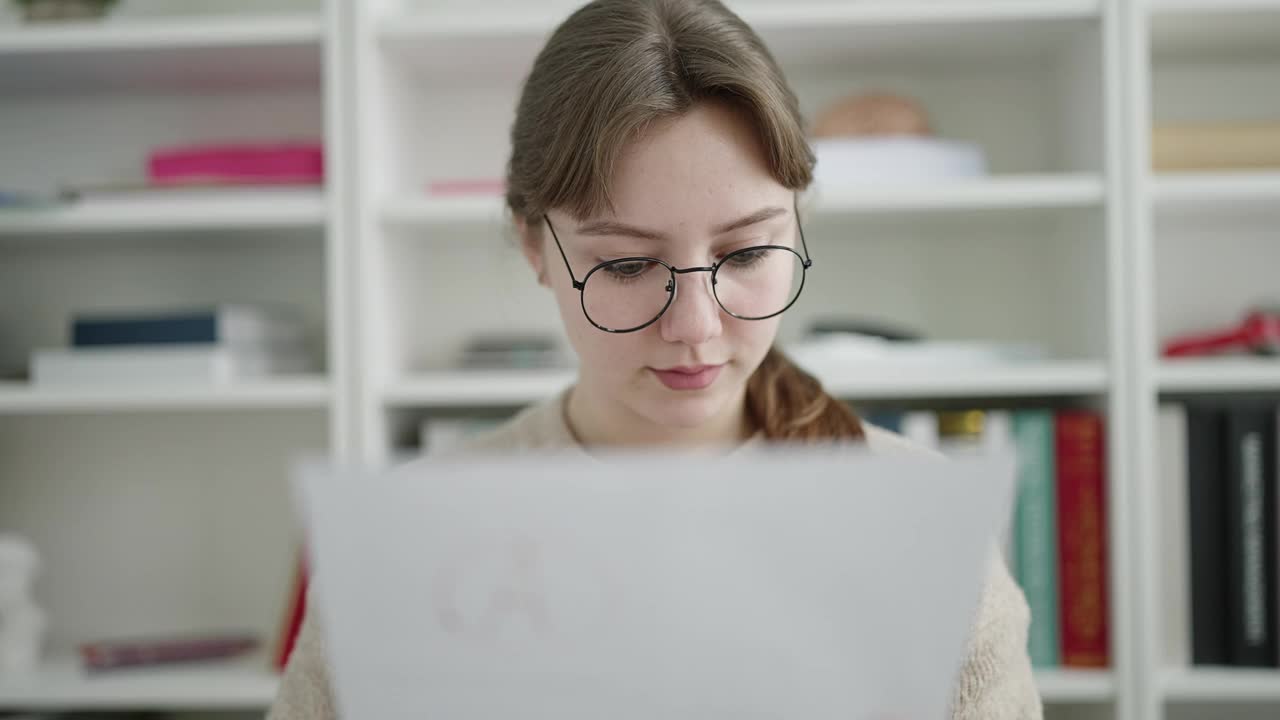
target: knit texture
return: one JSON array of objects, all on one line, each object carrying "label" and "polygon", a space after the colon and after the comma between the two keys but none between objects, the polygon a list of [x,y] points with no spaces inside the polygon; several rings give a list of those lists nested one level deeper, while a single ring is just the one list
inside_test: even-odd
[{"label": "knit texture", "polygon": [[[993,551],[982,599],[972,623],[966,653],[951,701],[952,720],[1042,720],[1042,705],[1026,648],[1030,612],[1022,591],[1013,580],[1000,553]],[[324,634],[315,612],[316,597],[308,597],[308,611],[267,720],[326,720],[338,717],[332,691]],[[467,444],[466,452],[515,452],[544,449],[579,450],[586,456],[586,452],[577,442],[564,418],[564,395],[528,408],[505,424]],[[872,453],[889,455],[932,453],[897,435],[864,423],[867,444]],[[755,437],[748,444],[761,441]]]}]

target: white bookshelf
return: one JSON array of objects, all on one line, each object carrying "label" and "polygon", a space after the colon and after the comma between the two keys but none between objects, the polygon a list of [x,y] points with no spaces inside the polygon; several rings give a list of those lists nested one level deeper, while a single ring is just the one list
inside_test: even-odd
[{"label": "white bookshelf", "polygon": [[71,389],[60,387],[46,388],[18,382],[0,383],[0,415],[76,413],[121,413],[172,410],[190,412],[220,410],[326,409],[330,401],[330,389],[325,379],[320,377],[288,377],[279,379],[204,386],[149,384],[133,387]]},{"label": "white bookshelf", "polygon": [[263,188],[250,191],[234,190],[187,191],[179,190],[90,195],[75,203],[46,208],[7,212],[0,216],[0,236],[28,236],[42,234],[143,232],[149,231],[226,230],[257,230],[277,228],[307,228],[319,230],[325,224],[326,200],[321,191],[307,189]]},{"label": "white bookshelf", "polygon": [[212,711],[258,710],[268,705],[275,694],[279,683],[279,675],[268,668],[265,659],[239,660],[196,664],[159,670],[133,669],[94,674],[84,672],[73,657],[53,659],[28,677],[0,680],[0,705],[38,710],[90,709],[97,711],[120,710],[163,710],[175,707]]},{"label": "white bookshelf", "polygon": [[302,78],[319,79],[318,64],[324,20],[319,12],[295,13],[161,17],[127,17],[100,22],[83,22],[42,26],[0,25],[0,88],[7,92],[42,91],[64,92],[105,88],[135,92],[197,85],[208,88]]},{"label": "white bookshelf", "polygon": [[1280,363],[1273,359],[1233,359],[1219,360],[1170,360],[1160,363],[1155,372],[1159,390],[1166,393],[1255,392],[1280,392]]},{"label": "white bookshelf", "polygon": [[[292,563],[286,464],[297,453],[325,449],[343,459],[381,460],[405,452],[405,423],[475,411],[490,416],[547,397],[572,383],[572,372],[458,371],[453,358],[471,334],[516,329],[560,333],[554,307],[522,263],[498,197],[429,197],[431,180],[500,178],[518,85],[546,35],[577,2],[522,3],[503,0],[203,0],[187,5],[134,0],[109,22],[24,28],[0,11],[0,183],[120,175],[151,145],[235,137],[324,137],[327,188],[138,194],[53,210],[0,213],[0,371],[11,371],[31,349],[59,344],[67,313],[86,307],[255,300],[297,304],[316,334],[321,374],[223,387],[48,389],[0,380],[0,524],[28,531],[59,561],[43,581],[57,600],[58,648],[100,634],[215,624],[276,631]],[[1165,667],[1160,650],[1155,416],[1157,399],[1205,393],[1280,393],[1280,370],[1265,358],[1166,362],[1155,351],[1167,335],[1229,321],[1249,299],[1274,287],[1280,172],[1150,174],[1147,141],[1152,120],[1239,119],[1280,115],[1280,3],[1276,0],[735,0],[783,64],[807,116],[846,93],[889,86],[923,100],[942,134],[979,143],[988,153],[990,176],[967,182],[883,185],[841,192],[815,188],[801,203],[815,266],[800,302],[783,321],[784,344],[835,308],[855,308],[943,338],[1038,342],[1050,352],[1045,362],[997,367],[818,373],[832,392],[855,401],[1086,405],[1107,413],[1112,668],[1037,671],[1047,717],[1152,720],[1255,704],[1280,708],[1277,674]],[[262,710],[275,692],[275,675],[250,662],[89,678],[57,658],[30,678],[0,683],[0,709]],[[150,594],[103,575],[122,551],[151,559],[141,576]]]},{"label": "white bookshelf", "polygon": [[1275,285],[1249,270],[1280,263],[1280,252],[1257,240],[1271,232],[1279,218],[1277,168],[1248,171],[1192,171],[1158,172],[1151,169],[1149,129],[1161,123],[1250,121],[1280,116],[1280,98],[1266,89],[1280,71],[1280,3],[1270,0],[1148,0],[1127,5],[1127,86],[1130,90],[1126,163],[1133,177],[1127,227],[1132,239],[1132,340],[1130,354],[1134,414],[1132,517],[1136,557],[1151,559],[1132,576],[1136,666],[1142,671],[1132,696],[1136,716],[1155,719],[1206,716],[1249,718],[1274,716],[1280,706],[1280,671],[1170,665],[1163,650],[1165,572],[1190,572],[1161,564],[1162,482],[1156,463],[1161,454],[1157,404],[1187,396],[1226,393],[1244,397],[1280,393],[1280,364],[1269,358],[1165,359],[1159,349],[1167,338],[1235,322],[1249,305],[1260,301]]},{"label": "white bookshelf", "polygon": [[1037,685],[1043,698],[1049,703],[1066,704],[1100,704],[1114,701],[1116,689],[1113,674],[1107,671],[1089,670],[1037,670],[1036,675]]},{"label": "white bookshelf", "polygon": [[1280,672],[1273,669],[1241,670],[1215,669],[1170,670],[1161,676],[1161,686],[1166,700],[1177,702],[1217,703],[1233,704],[1245,702],[1262,703],[1280,703]]}]

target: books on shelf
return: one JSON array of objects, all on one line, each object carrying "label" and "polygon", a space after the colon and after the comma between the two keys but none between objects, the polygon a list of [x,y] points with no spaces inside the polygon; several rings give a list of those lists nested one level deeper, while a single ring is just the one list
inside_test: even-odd
[{"label": "books on shelf", "polygon": [[1280,515],[1277,490],[1278,403],[1237,399],[1217,401],[1207,400],[1162,406],[1159,421],[1162,492],[1170,494],[1162,536],[1166,539],[1166,614],[1169,635],[1165,650],[1169,660],[1201,666],[1280,667],[1280,645],[1277,641],[1280,603],[1276,585],[1280,572],[1280,552],[1277,548],[1277,520]]},{"label": "books on shelf", "polygon": [[318,142],[201,143],[152,149],[147,156],[147,178],[153,185],[165,185],[191,183],[262,184],[322,184],[324,177],[323,145]]},{"label": "books on shelf", "polygon": [[1018,488],[1005,550],[1010,569],[1025,593],[1032,614],[1027,648],[1036,667],[1100,668],[1110,666],[1108,591],[1108,548],[1106,527],[1104,420],[1094,411],[1035,409],[995,410],[974,409],[937,411],[913,410],[904,412],[884,411],[867,413],[867,422],[903,433],[916,442],[931,446],[946,454],[981,452],[1012,446],[1018,463]]},{"label": "books on shelf", "polygon": [[1280,168],[1280,120],[1266,122],[1212,123],[1166,125],[1158,126],[1152,129],[1151,154],[1153,169],[1159,171],[1251,169]]},{"label": "books on shelf", "polygon": [[283,375],[305,373],[312,369],[309,357],[295,353],[283,353],[272,350],[243,349],[213,345],[150,345],[37,350],[32,354],[31,379],[36,385],[82,385],[108,383],[224,383]]},{"label": "books on shelf", "polygon": [[77,385],[111,383],[221,383],[312,371],[301,320],[286,311],[260,306],[223,305],[203,308],[126,312],[86,312],[72,317],[69,330],[70,348],[37,349],[32,353],[31,376],[33,383],[44,385]]}]

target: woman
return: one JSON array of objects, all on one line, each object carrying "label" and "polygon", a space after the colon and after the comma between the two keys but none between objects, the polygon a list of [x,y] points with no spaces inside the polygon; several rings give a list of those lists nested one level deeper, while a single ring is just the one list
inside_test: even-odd
[{"label": "woman", "polygon": [[[865,424],[772,347],[781,314],[796,301],[811,262],[795,208],[795,196],[811,182],[814,157],[806,142],[796,99],[758,35],[716,0],[596,0],[574,13],[550,37],[525,84],[513,127],[506,200],[519,232],[521,248],[539,283],[552,291],[581,369],[575,386],[560,396],[526,411],[473,445],[475,450],[579,449],[625,446],[684,445],[737,446],[757,439],[795,441],[837,439],[865,442],[876,452],[915,452],[903,439]],[[993,562],[952,704],[952,717],[990,720],[1040,718],[1041,706],[1025,646],[1030,611],[999,557]],[[322,634],[314,620],[307,619],[270,718],[333,718]]]}]

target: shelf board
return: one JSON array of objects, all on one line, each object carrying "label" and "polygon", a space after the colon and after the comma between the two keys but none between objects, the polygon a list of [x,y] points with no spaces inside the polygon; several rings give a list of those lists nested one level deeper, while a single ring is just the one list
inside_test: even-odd
[{"label": "shelf board", "polygon": [[1280,0],[1146,0],[1147,10],[1155,14],[1199,14],[1248,11],[1253,10],[1280,11]]},{"label": "shelf board", "polygon": [[1052,704],[1091,703],[1111,702],[1115,696],[1115,686],[1113,674],[1108,670],[1042,669],[1037,669],[1035,673],[1036,682],[1044,702]]},{"label": "shelf board", "polygon": [[38,209],[0,209],[0,236],[15,235],[149,231],[223,230],[321,227],[326,219],[326,202],[324,192],[321,188],[273,188],[266,187],[207,190],[163,190],[91,195],[79,202]]},{"label": "shelf board", "polygon": [[129,670],[96,675],[87,675],[73,658],[54,660],[26,677],[0,677],[0,709],[49,710],[265,710],[275,697],[280,677],[262,660],[203,663],[174,668]]},{"label": "shelf board", "polygon": [[[1007,59],[1013,57],[1049,57],[1069,44],[1081,29],[1094,26],[1103,13],[1100,0],[967,0],[961,3],[942,0],[873,0],[855,3],[812,1],[785,4],[743,2],[734,8],[762,37],[783,67],[917,60],[940,61]],[[569,12],[555,7],[529,8],[495,14],[487,10],[443,8],[389,14],[380,21],[377,31],[381,44],[397,58],[436,81],[447,83],[480,78],[518,83],[550,32]]]},{"label": "shelf board", "polygon": [[1162,689],[1165,700],[1176,702],[1280,702],[1280,670],[1273,669],[1213,668],[1167,669],[1162,676]]},{"label": "shelf board", "polygon": [[[995,176],[981,179],[911,184],[880,184],[834,189],[815,188],[809,212],[815,215],[833,217],[854,214],[877,214],[909,212],[971,212],[1099,207],[1105,200],[1103,180],[1095,175],[1053,175]],[[500,228],[507,222],[502,198],[495,196],[474,196],[451,198],[403,195],[385,202],[380,216],[387,225],[405,227],[449,227]]]},{"label": "shelf board", "polygon": [[323,20],[318,14],[280,15],[248,14],[235,17],[177,16],[166,18],[110,18],[104,21],[85,21],[0,27],[0,92],[63,92],[96,88],[114,89],[137,88],[202,89],[252,87],[305,83],[320,87]]},{"label": "shelf board", "polygon": [[[1108,388],[1107,373],[1098,362],[1059,362],[986,368],[940,370],[933,368],[906,370],[894,368],[868,368],[850,372],[846,375],[819,372],[818,376],[833,395],[851,399],[905,399],[1013,397],[1038,397],[1099,394]],[[507,407],[520,406],[552,396],[573,382],[575,375],[570,371],[521,371],[462,370],[419,373],[392,383],[382,394],[384,404],[391,407]]]},{"label": "shelf board", "polygon": [[1219,209],[1229,210],[1253,206],[1275,208],[1280,202],[1280,169],[1273,171],[1241,172],[1193,172],[1159,173],[1152,178],[1151,199],[1157,209],[1181,212],[1188,210]]},{"label": "shelf board", "polygon": [[852,186],[836,190],[819,188],[815,191],[818,197],[815,212],[827,214],[893,212],[904,211],[950,211],[1098,207],[1104,202],[1105,192],[1102,178],[1096,175],[1078,174],[1059,174],[993,176],[976,180],[941,181],[916,184],[869,184],[864,187]]},{"label": "shelf board", "polygon": [[63,387],[49,388],[14,382],[0,383],[0,416],[89,412],[119,413],[168,410],[173,411],[280,409],[323,409],[329,404],[330,392],[326,379],[316,376],[300,376],[222,385],[195,386],[189,385],[147,385],[117,386],[107,389]]},{"label": "shelf board", "polygon": [[946,398],[1031,397],[1090,395],[1106,392],[1109,385],[1106,369],[1101,363],[1085,361],[1060,361],[1056,362],[1015,364],[968,368],[907,368],[884,366],[852,369],[845,373],[816,373],[828,391],[836,396],[853,399],[923,399]]},{"label": "shelf board", "polygon": [[1227,357],[1226,358],[1165,360],[1159,363],[1156,373],[1159,391],[1171,393],[1230,392],[1269,392],[1280,391],[1280,358]]},{"label": "shelf board", "polygon": [[1163,58],[1280,57],[1280,45],[1276,41],[1280,28],[1280,0],[1148,0],[1152,54],[1158,58]]}]

